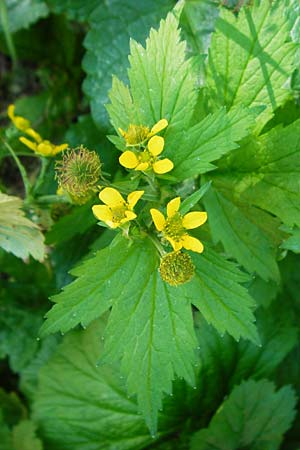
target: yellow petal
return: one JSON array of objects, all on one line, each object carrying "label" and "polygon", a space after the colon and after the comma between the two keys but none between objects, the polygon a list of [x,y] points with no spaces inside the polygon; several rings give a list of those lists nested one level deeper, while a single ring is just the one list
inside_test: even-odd
[{"label": "yellow petal", "polygon": [[22,131],[24,131],[31,126],[30,121],[20,116],[15,116],[15,105],[12,104],[8,106],[7,112],[8,116],[12,121],[16,127],[17,128]]},{"label": "yellow petal", "polygon": [[102,221],[105,222],[111,222],[112,220],[112,213],[109,207],[105,205],[94,205],[92,208],[93,213],[97,219]]},{"label": "yellow petal", "polygon": [[184,228],[189,229],[193,229],[198,227],[205,223],[207,219],[207,213],[205,212],[190,212],[185,215],[182,220],[182,224]]},{"label": "yellow petal", "polygon": [[99,197],[102,202],[111,207],[125,205],[125,201],[120,193],[115,189],[110,187],[106,187],[99,193]]},{"label": "yellow petal", "polygon": [[135,191],[131,193],[130,193],[127,198],[127,202],[130,209],[133,209],[136,204],[140,198],[141,198],[144,193],[144,191]]},{"label": "yellow petal", "polygon": [[126,168],[131,169],[136,168],[136,167],[138,164],[138,159],[136,155],[131,151],[126,151],[119,157],[119,161],[122,166]]},{"label": "yellow petal", "polygon": [[155,162],[152,166],[154,172],[158,174],[163,174],[168,172],[172,170],[174,166],[173,162],[167,158],[160,160]]},{"label": "yellow petal", "polygon": [[172,246],[175,252],[176,251],[177,251],[181,249],[183,245],[181,241],[176,241],[170,237],[166,236],[166,239],[169,241]]},{"label": "yellow petal", "polygon": [[42,141],[42,139],[40,135],[36,131],[31,128],[27,128],[25,131],[25,133],[32,137],[37,143],[41,143]]},{"label": "yellow petal", "polygon": [[150,210],[151,216],[156,228],[158,231],[162,231],[164,229],[165,223],[166,222],[164,216],[159,210],[153,208],[151,209]]},{"label": "yellow petal", "polygon": [[195,252],[202,253],[204,248],[202,243],[196,238],[188,235],[187,233],[182,239],[182,243],[183,247],[187,249],[187,250],[191,250]]},{"label": "yellow petal", "polygon": [[162,130],[168,126],[168,121],[166,119],[162,119],[156,123],[152,128],[150,134],[153,135],[158,133]]},{"label": "yellow petal", "polygon": [[20,116],[15,116],[13,120],[13,122],[16,127],[17,128],[22,131],[24,131],[30,127],[31,126],[30,122],[26,119]]},{"label": "yellow petal", "polygon": [[[128,220],[132,220],[136,218],[138,216],[132,211],[127,211],[129,210],[125,211],[125,215]],[[124,220],[123,218],[122,220]]]},{"label": "yellow petal", "polygon": [[163,151],[164,145],[164,138],[160,136],[154,136],[152,137],[151,137],[148,143],[148,149],[150,153],[154,156],[158,156]]},{"label": "yellow petal", "polygon": [[149,163],[147,162],[143,162],[139,164],[138,165],[135,169],[135,170],[142,171],[146,171],[149,167]]},{"label": "yellow petal", "polygon": [[43,141],[39,144],[37,146],[37,151],[38,153],[43,155],[44,156],[53,156],[54,154],[54,146],[51,142],[44,140],[46,141]]},{"label": "yellow petal", "polygon": [[53,154],[55,155],[67,149],[70,146],[66,143],[56,146],[54,146],[53,150]]},{"label": "yellow petal", "polygon": [[180,205],[181,202],[180,197],[177,197],[173,199],[167,204],[167,215],[168,217],[172,217],[179,209]]},{"label": "yellow petal", "polygon": [[29,148],[35,152],[37,152],[37,144],[22,136],[22,137],[19,138],[20,141]]},{"label": "yellow petal", "polygon": [[14,120],[14,116],[15,106],[14,104],[10,104],[7,109],[7,113],[9,118],[13,121]]}]

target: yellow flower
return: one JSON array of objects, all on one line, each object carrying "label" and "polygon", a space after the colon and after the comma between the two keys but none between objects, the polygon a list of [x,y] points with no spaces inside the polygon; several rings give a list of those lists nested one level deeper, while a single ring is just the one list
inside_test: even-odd
[{"label": "yellow flower", "polygon": [[105,205],[94,205],[92,208],[94,214],[96,218],[105,223],[111,228],[115,228],[119,227],[125,223],[134,219],[137,217],[133,210],[134,207],[138,201],[144,193],[144,191],[135,191],[129,194],[126,201],[122,196],[116,189],[109,187],[102,190],[99,194],[99,198]]},{"label": "yellow flower", "polygon": [[31,127],[30,121],[20,116],[16,116],[15,113],[15,105],[12,104],[8,106],[7,112],[8,116],[14,124],[18,130],[19,129],[20,131],[24,131],[27,129]]},{"label": "yellow flower", "polygon": [[166,119],[162,119],[156,123],[150,130],[147,126],[130,124],[127,132],[120,128],[119,127],[119,131],[122,136],[126,142],[126,146],[136,146],[144,142],[153,136],[161,131],[168,126],[168,122]]},{"label": "yellow flower", "polygon": [[172,161],[170,159],[166,158],[159,160],[158,156],[162,153],[164,146],[164,138],[159,136],[151,137],[145,150],[141,152],[135,152],[127,150],[120,156],[119,161],[122,166],[128,169],[133,169],[139,171],[145,171],[151,169],[158,174],[163,174],[168,172],[172,170],[174,166]]},{"label": "yellow flower", "polygon": [[[35,142],[30,140],[25,137],[20,137],[19,140],[25,145],[36,153],[37,153],[44,156],[54,156],[58,153],[68,148],[68,144],[65,143],[60,145],[55,145],[51,143],[51,142],[47,140],[43,140],[34,130],[30,129],[30,131],[34,132],[38,138]],[[26,133],[29,134],[28,132],[29,130],[26,130]]]},{"label": "yellow flower", "polygon": [[165,238],[169,241],[175,251],[177,251],[183,248],[197,252],[202,253],[204,248],[202,243],[197,238],[190,236],[187,232],[187,230],[197,228],[206,222],[207,218],[207,212],[190,212],[183,216],[179,213],[180,203],[180,197],[176,197],[167,204],[167,220],[159,210],[155,209],[151,209],[150,212],[154,223],[157,230],[161,232]]},{"label": "yellow flower", "polygon": [[45,156],[54,156],[58,153],[68,148],[68,144],[62,144],[57,146],[53,144],[49,141],[42,138],[35,130],[31,128],[31,124],[30,121],[20,116],[15,116],[15,106],[11,104],[8,108],[7,113],[9,117],[12,121],[16,127],[16,128],[25,133],[33,139],[33,141],[23,136],[19,138],[21,142],[36,153]]}]

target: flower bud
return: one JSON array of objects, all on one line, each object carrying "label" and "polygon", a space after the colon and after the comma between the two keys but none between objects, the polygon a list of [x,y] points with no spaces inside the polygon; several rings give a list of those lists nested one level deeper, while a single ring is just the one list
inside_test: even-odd
[{"label": "flower bud", "polygon": [[136,125],[130,124],[128,129],[127,132],[121,129],[119,129],[120,132],[124,138],[128,146],[132,146],[140,144],[146,140],[149,136],[150,130],[148,127],[141,125]]},{"label": "flower bud", "polygon": [[159,269],[161,277],[163,280],[172,286],[176,286],[190,281],[193,276],[195,272],[195,268],[192,262],[191,258],[189,254],[179,251],[175,251],[168,254],[161,258],[160,266]]},{"label": "flower bud", "polygon": [[81,145],[79,148],[73,149],[64,153],[61,160],[56,162],[55,170],[56,174],[55,176],[59,185],[59,190],[68,195],[73,203],[81,205],[87,202],[97,190],[96,188],[101,174],[101,163],[98,154],[94,151],[89,151]]}]

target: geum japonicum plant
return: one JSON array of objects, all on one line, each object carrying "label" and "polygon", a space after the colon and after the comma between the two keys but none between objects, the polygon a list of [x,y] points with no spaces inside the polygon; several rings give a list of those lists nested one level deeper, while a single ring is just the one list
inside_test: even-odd
[{"label": "geum japonicum plant", "polygon": [[[110,182],[102,177],[98,184],[100,202],[91,208],[111,243],[71,272],[77,279],[52,299],[56,304],[47,315],[42,334],[60,331],[64,333],[80,323],[83,327],[110,310],[104,334],[104,348],[99,362],[119,365],[129,395],[135,395],[150,430],[154,433],[163,395],[172,393],[172,382],[175,377],[183,378],[194,387],[197,359],[197,344],[193,321],[193,310],[198,309],[203,317],[222,335],[226,332],[238,341],[242,337],[259,345],[260,341],[254,322],[255,303],[245,285],[254,274],[265,281],[280,282],[276,258],[287,234],[278,228],[282,223],[289,227],[300,226],[299,211],[296,206],[300,180],[294,169],[299,167],[299,141],[296,137],[299,130],[299,120],[286,127],[262,132],[273,111],[290,97],[285,87],[295,63],[296,46],[290,39],[291,22],[286,19],[284,3],[275,2],[272,8],[267,0],[251,9],[244,8],[236,18],[231,12],[223,11],[217,29],[212,38],[207,64],[205,85],[199,94],[197,67],[195,60],[186,58],[186,43],[181,40],[177,18],[171,13],[160,24],[158,31],[152,29],[145,48],[131,40],[128,74],[129,87],[114,76],[107,110],[116,133],[108,137],[120,151],[119,162],[124,178]],[[243,32],[243,49],[241,53],[239,37]],[[111,241],[111,230],[116,233]],[[288,139],[291,145],[283,145]]]}]

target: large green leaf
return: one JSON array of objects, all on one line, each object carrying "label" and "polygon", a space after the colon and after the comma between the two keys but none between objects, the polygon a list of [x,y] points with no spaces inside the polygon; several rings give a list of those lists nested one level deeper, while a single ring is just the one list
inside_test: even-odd
[{"label": "large green leaf", "polygon": [[111,103],[107,107],[112,123],[117,130],[120,126],[126,129],[130,123],[143,124],[151,126],[163,117],[170,121],[165,133],[166,148],[175,146],[180,133],[187,127],[193,114],[193,109],[196,99],[196,93],[195,88],[196,78],[190,61],[185,60],[186,43],[180,40],[180,35],[177,18],[170,12],[166,20],[162,20],[158,31],[151,29],[149,37],[146,42],[146,48],[132,40],[130,47],[131,53],[129,57],[130,65],[129,73],[130,91],[120,81],[116,80],[110,93]]},{"label": "large green leaf", "polygon": [[200,312],[195,315],[196,332],[199,345],[199,355],[200,359],[199,372],[197,376],[197,388],[196,395],[202,412],[201,417],[204,423],[219,406],[225,395],[228,395],[234,385],[245,379],[252,378],[258,379],[273,376],[278,367],[297,344],[298,337],[297,328],[286,307],[282,302],[276,302],[267,310],[260,309],[257,313],[257,324],[261,342],[260,347],[244,339],[237,343],[227,334],[221,336],[209,325],[205,321]]},{"label": "large green leaf", "polygon": [[251,450],[276,450],[279,448],[283,435],[290,427],[295,415],[296,396],[292,388],[285,386],[276,392],[274,384],[266,380],[261,380],[257,382],[250,380],[244,382],[239,386],[235,387],[229,397],[223,403],[212,419],[208,428],[195,433],[191,442],[191,450],[239,450],[242,448],[251,448]]},{"label": "large green leaf", "polygon": [[269,0],[255,0],[253,7],[243,7],[237,18],[231,11],[222,10],[216,25],[216,31],[212,37],[209,55],[208,68],[208,92],[213,108],[217,109],[224,105],[230,108],[237,105],[254,106],[265,105],[266,109],[263,115],[265,121],[271,116],[273,110],[285,102],[290,95],[289,90],[284,87],[285,83],[292,74],[295,62],[296,45],[292,43],[289,34],[291,26],[285,12],[285,5],[283,1],[275,1],[271,8]]},{"label": "large green leaf", "polygon": [[171,393],[174,375],[185,378],[190,384],[194,384],[195,340],[190,302],[197,306],[207,321],[212,324],[222,333],[227,331],[238,340],[242,336],[258,342],[252,311],[254,304],[246,289],[239,284],[249,278],[237,270],[236,266],[208,249],[200,256],[195,256],[194,260],[197,267],[197,273],[191,283],[178,287],[172,287],[162,281],[157,270],[158,266],[158,256],[155,248],[150,240],[142,239],[131,242],[118,236],[108,247],[98,252],[95,257],[87,261],[81,266],[71,272],[79,278],[65,288],[63,292],[52,299],[57,303],[47,315],[48,319],[42,327],[42,334],[58,331],[65,332],[80,323],[85,326],[112,307],[105,335],[105,352],[103,356],[104,361],[121,361],[121,370],[126,378],[129,394],[137,394],[139,405],[151,430],[155,430],[158,410],[161,406],[162,392]]},{"label": "large green leaf", "polygon": [[87,50],[83,63],[83,67],[87,75],[84,85],[84,90],[90,99],[93,118],[98,126],[107,127],[108,124],[107,115],[103,105],[108,101],[107,92],[111,85],[111,74],[115,74],[123,80],[127,80],[126,70],[128,66],[129,39],[132,38],[142,41],[146,38],[148,31],[151,26],[157,26],[159,19],[165,15],[175,4],[175,0],[158,0],[155,2],[148,0],[140,2],[133,0],[128,0],[124,2],[121,0],[111,0],[108,2],[103,2],[93,13],[89,18],[90,30],[87,35],[84,44]]},{"label": "large green leaf", "polygon": [[299,133],[300,119],[284,128],[278,126],[267,133],[256,139],[250,139],[248,143],[233,152],[226,158],[220,162],[218,171],[214,172],[214,185],[222,191],[229,192],[235,198],[263,209],[277,216],[289,226],[300,225],[300,205],[299,201],[300,181],[300,137]]},{"label": "large green leaf", "polygon": [[71,273],[81,277],[70,285],[58,296],[53,299],[59,303],[47,314],[48,319],[43,328],[44,333],[60,330],[64,332],[81,322],[85,326],[113,305],[106,332],[105,359],[110,361],[122,359],[122,371],[126,377],[129,393],[138,395],[138,403],[151,430],[155,431],[158,410],[161,406],[162,392],[172,393],[172,380],[176,374],[194,384],[194,375],[193,364],[195,360],[194,350],[196,346],[190,303],[183,297],[181,289],[172,288],[162,281],[157,271],[158,261],[156,251],[151,242],[145,239],[132,244],[127,240],[117,238],[109,247],[99,252],[96,256]]},{"label": "large green leaf", "polygon": [[208,323],[212,324],[221,334],[228,333],[238,340],[242,337],[248,338],[255,343],[260,343],[254,323],[255,319],[252,311],[255,306],[254,300],[249,295],[246,288],[239,284],[248,280],[248,276],[240,271],[235,264],[227,260],[217,253],[206,248],[202,255],[193,255],[193,260],[196,267],[196,273],[191,282],[185,285],[186,289],[186,295],[199,310]]},{"label": "large green leaf", "polygon": [[271,279],[279,281],[279,271],[275,260],[276,252],[268,235],[262,232],[262,230],[246,216],[244,215],[242,210],[232,202],[224,197],[222,194],[210,188],[204,200],[204,204],[208,214],[209,222],[214,240],[222,242],[227,254],[235,257],[239,263],[245,267],[250,273],[256,273],[266,280]]},{"label": "large green leaf", "polygon": [[42,261],[44,257],[45,248],[44,247],[44,237],[36,225],[28,219],[24,217],[24,213],[21,208],[22,208],[23,204],[22,200],[16,197],[6,195],[0,192],[0,247],[7,251],[12,253],[17,256],[24,259],[30,255],[37,260]]},{"label": "large green leaf", "polygon": [[[116,368],[98,364],[99,355],[103,352],[103,337],[105,322],[97,320],[84,331],[73,332],[66,336],[62,344],[49,362],[42,369],[40,375],[40,383],[34,408],[35,418],[39,424],[42,436],[47,444],[47,448],[55,450],[137,450],[153,443],[153,439],[147,429],[134,400],[126,395],[125,383]],[[160,425],[157,437],[173,432],[180,423],[182,412],[176,409],[161,416]]]},{"label": "large green leaf", "polygon": [[224,107],[217,112],[209,115],[207,117],[184,133],[176,137],[177,141],[176,145],[170,146],[168,140],[166,142],[166,154],[174,161],[175,168],[172,173],[179,179],[185,179],[215,169],[216,166],[211,163],[227,153],[239,147],[237,142],[249,134],[251,128],[254,127],[254,114],[247,109],[243,108],[237,108],[227,113]]}]

